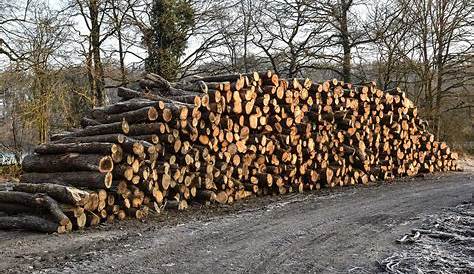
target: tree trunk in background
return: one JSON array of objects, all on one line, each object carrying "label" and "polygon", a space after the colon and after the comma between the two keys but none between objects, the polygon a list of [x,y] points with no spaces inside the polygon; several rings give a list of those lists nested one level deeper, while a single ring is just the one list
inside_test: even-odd
[{"label": "tree trunk in background", "polygon": [[92,53],[94,73],[93,74],[95,85],[95,106],[104,106],[104,85],[105,87],[103,67],[100,55],[100,34],[99,11],[99,0],[90,0],[89,8],[91,24],[91,39]]},{"label": "tree trunk in background", "polygon": [[349,30],[348,31],[347,13],[349,9],[351,4],[341,0],[341,17],[340,21],[342,45],[343,49],[343,59],[342,68],[343,78],[345,82],[351,82],[351,44]]},{"label": "tree trunk in background", "polygon": [[112,10],[113,22],[117,37],[118,43],[119,62],[120,64],[121,82],[122,86],[125,86],[127,82],[125,67],[125,65],[124,61],[125,55],[123,47],[122,25],[123,16],[122,18],[120,18],[119,13],[119,8],[116,1],[111,2],[112,6]]}]

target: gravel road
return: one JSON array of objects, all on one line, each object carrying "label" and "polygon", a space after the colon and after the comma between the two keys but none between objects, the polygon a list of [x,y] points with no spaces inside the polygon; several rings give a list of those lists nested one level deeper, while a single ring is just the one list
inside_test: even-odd
[{"label": "gravel road", "polygon": [[47,235],[24,232],[0,232],[0,273],[159,273],[336,273],[369,273],[380,272],[376,262],[399,249],[394,240],[418,225],[421,218],[447,207],[451,207],[467,201],[473,201],[474,185],[474,171],[440,174],[364,187],[348,187],[305,194],[298,194],[252,199],[227,207],[192,209],[181,214],[171,212],[153,218],[145,223],[124,222],[66,235]]}]

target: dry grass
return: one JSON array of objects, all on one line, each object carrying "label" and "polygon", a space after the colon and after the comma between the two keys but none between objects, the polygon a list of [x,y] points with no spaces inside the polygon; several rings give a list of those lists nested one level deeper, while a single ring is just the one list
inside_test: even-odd
[{"label": "dry grass", "polygon": [[22,171],[20,165],[12,165],[10,166],[0,166],[0,183],[3,183],[9,181],[17,181],[20,176]]}]

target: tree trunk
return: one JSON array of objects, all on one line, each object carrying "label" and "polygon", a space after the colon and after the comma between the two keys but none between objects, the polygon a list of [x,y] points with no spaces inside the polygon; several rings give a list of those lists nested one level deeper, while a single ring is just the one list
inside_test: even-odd
[{"label": "tree trunk", "polygon": [[94,71],[93,75],[95,84],[95,96],[97,100],[96,106],[103,106],[105,98],[104,89],[105,89],[104,76],[103,65],[101,61],[100,50],[101,45],[100,30],[100,19],[99,12],[100,0],[89,0],[89,7],[91,26],[91,37],[92,55]]}]

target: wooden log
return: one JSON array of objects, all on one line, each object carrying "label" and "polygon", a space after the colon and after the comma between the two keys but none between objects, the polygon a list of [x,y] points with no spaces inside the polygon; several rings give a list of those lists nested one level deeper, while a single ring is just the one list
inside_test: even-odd
[{"label": "wooden log", "polygon": [[108,134],[98,135],[88,136],[70,137],[66,137],[53,142],[53,143],[57,144],[64,143],[62,144],[69,143],[91,143],[95,142],[116,143],[122,143],[125,138],[125,135],[118,133],[120,134]]},{"label": "wooden log", "polygon": [[201,93],[207,93],[209,89],[208,88],[208,87],[204,81],[198,80],[200,81],[190,82],[184,82],[186,81],[174,83],[172,85],[174,88],[183,90]]},{"label": "wooden log", "polygon": [[101,123],[93,119],[86,117],[82,117],[80,123],[83,128],[90,126],[94,126],[102,124]]},{"label": "wooden log", "polygon": [[63,135],[53,135],[51,138],[52,141],[55,141],[66,138],[97,135],[112,134],[118,134],[122,133],[127,134],[128,132],[128,123],[125,121],[121,121],[107,124],[102,124],[94,126],[90,126],[78,131],[70,133]]},{"label": "wooden log", "polygon": [[158,101],[164,98],[165,97],[158,96],[154,94],[152,94],[148,92],[142,92],[134,90],[129,88],[123,87],[119,87],[117,90],[117,95],[125,100],[136,99],[146,99],[154,101]]},{"label": "wooden log", "polygon": [[129,100],[120,102],[107,106],[96,108],[94,108],[91,112],[92,117],[97,118],[103,118],[108,115],[121,113],[128,112],[136,110],[147,107],[155,106],[159,103],[155,100],[151,100],[142,98],[134,98]]},{"label": "wooden log", "polygon": [[164,123],[158,122],[154,123],[152,123],[136,124],[130,125],[129,132],[128,134],[132,136],[139,135],[159,134],[163,134],[169,131],[169,130],[168,126]]},{"label": "wooden log", "polygon": [[93,189],[110,188],[113,181],[113,177],[111,173],[106,173],[83,171],[77,172],[62,172],[40,173],[24,173],[20,178],[20,183],[41,184],[48,184],[46,183],[57,184],[67,186],[71,186],[80,188]]},{"label": "wooden log", "polygon": [[62,226],[68,226],[69,224],[73,225],[69,219],[63,212],[56,201],[50,197],[44,194],[38,194],[40,193],[32,194],[22,192],[12,191],[0,191],[0,203],[9,203],[18,204],[31,207],[38,207],[48,211],[53,219],[58,222]]},{"label": "wooden log", "polygon": [[121,148],[116,144],[112,143],[100,142],[93,142],[89,143],[62,143],[64,144],[56,143],[42,144],[38,146],[34,149],[34,152],[40,154],[59,154],[72,153],[95,154],[111,154],[116,153]]},{"label": "wooden log", "polygon": [[67,154],[61,154],[41,155],[35,154],[29,155],[24,158],[22,166],[24,171],[29,172],[55,172],[78,171],[98,171],[102,173],[106,173],[112,171],[114,166],[112,158],[109,156],[105,156],[98,154],[89,154],[69,153]]},{"label": "wooden log", "polygon": [[102,117],[97,117],[96,120],[102,123],[116,123],[122,121],[126,121],[130,124],[137,123],[141,122],[154,121],[158,118],[158,112],[155,107],[151,106],[147,106],[142,108],[126,112],[106,115]]},{"label": "wooden log", "polygon": [[51,197],[57,201],[62,203],[74,205],[84,205],[88,200],[90,194],[86,191],[80,190],[76,188],[53,184],[48,183],[44,184],[13,183],[5,183],[0,185],[0,191],[13,191],[31,193],[31,194],[38,193],[44,193]]},{"label": "wooden log", "polygon": [[54,222],[40,217],[27,215],[21,216],[12,216],[0,217],[0,229],[5,230],[18,230],[16,229],[35,231],[49,233],[62,233],[66,232],[66,228],[63,226],[61,226]]},{"label": "wooden log", "polygon": [[34,215],[39,216],[48,214],[46,213],[48,212],[44,212],[44,210],[35,206],[35,207],[18,204],[12,203],[0,203],[0,212],[3,212],[10,216],[13,215],[25,215],[23,214]]}]

